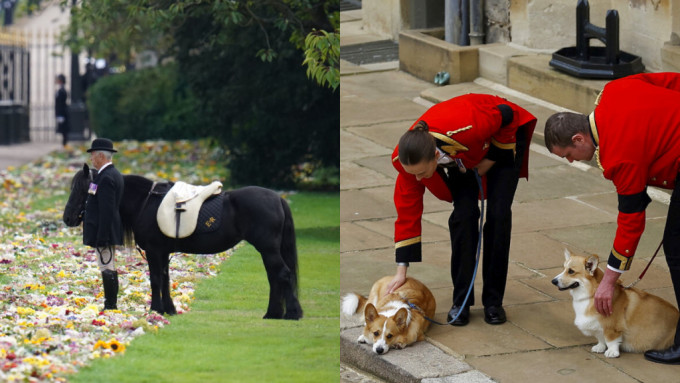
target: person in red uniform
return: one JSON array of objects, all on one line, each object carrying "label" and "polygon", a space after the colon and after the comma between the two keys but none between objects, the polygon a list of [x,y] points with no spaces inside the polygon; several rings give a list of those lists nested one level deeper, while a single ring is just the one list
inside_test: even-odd
[{"label": "person in red uniform", "polygon": [[[545,143],[550,152],[571,161],[592,159],[596,154],[604,176],[615,184],[618,196],[618,214],[616,235],[610,252],[604,277],[595,294],[595,305],[599,313],[606,316],[611,314],[614,285],[621,274],[630,268],[639,241],[645,227],[645,210],[651,200],[647,193],[647,185],[673,190],[663,237],[663,246],[677,300],[680,306],[680,190],[677,180],[680,163],[680,73],[646,73],[630,76],[607,83],[599,97],[593,113],[588,116],[575,113],[557,113],[547,120],[545,128]],[[676,329],[674,345],[665,350],[648,350],[644,357],[655,362],[680,365],[680,321]]]},{"label": "person in red uniform", "polygon": [[421,262],[421,222],[425,188],[441,200],[453,203],[454,209],[448,221],[451,241],[451,275],[453,283],[453,305],[448,316],[449,322],[458,315],[458,319],[450,324],[462,326],[469,322],[469,307],[474,304],[474,293],[471,293],[467,303],[463,306],[473,275],[479,230],[479,189],[475,171],[482,176],[487,202],[486,222],[483,229],[483,285],[482,298],[486,323],[501,324],[507,320],[502,305],[507,277],[512,221],[511,208],[519,178],[528,176],[528,148],[537,119],[524,109],[500,97],[481,94],[469,94],[445,101],[433,106],[421,116],[401,138],[392,156],[392,162],[398,173],[394,194],[394,201],[398,216],[395,225],[395,247],[397,271],[389,286],[390,293],[404,283],[409,262]]}]

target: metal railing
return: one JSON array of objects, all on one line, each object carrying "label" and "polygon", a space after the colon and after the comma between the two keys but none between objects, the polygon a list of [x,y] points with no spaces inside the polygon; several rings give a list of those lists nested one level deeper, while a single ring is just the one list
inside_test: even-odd
[{"label": "metal railing", "polygon": [[[59,74],[69,75],[71,65],[71,52],[58,44],[56,31],[18,31],[0,30],[0,144],[4,144],[27,141],[46,142],[58,142],[60,138],[56,131],[56,123],[54,107],[56,90],[55,78]],[[25,126],[21,128],[28,131],[22,133],[20,141],[16,141],[15,133],[10,129],[9,142],[3,142],[3,126],[16,123],[19,119]],[[67,91],[70,97],[70,84],[67,77]],[[22,114],[22,117],[7,117],[17,113]],[[12,110],[2,109],[3,106]]]}]

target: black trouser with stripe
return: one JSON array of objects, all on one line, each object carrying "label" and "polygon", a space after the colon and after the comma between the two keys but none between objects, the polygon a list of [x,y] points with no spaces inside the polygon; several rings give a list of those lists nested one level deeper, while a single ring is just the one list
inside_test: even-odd
[{"label": "black trouser with stripe", "polygon": [[[495,163],[486,175],[487,180],[486,215],[483,230],[483,253],[481,261],[483,282],[482,303],[485,307],[502,305],[506,285],[509,257],[512,223],[512,214],[511,207],[518,183],[520,166],[510,161]],[[446,169],[449,176],[445,177],[452,194],[454,209],[448,221],[451,241],[451,275],[454,287],[453,305],[462,306],[473,276],[478,239],[480,210],[478,205],[479,187],[473,170],[469,169],[466,173],[461,173],[456,167]],[[475,301],[473,289],[466,305],[473,306]],[[522,153],[517,152],[516,160],[522,162]],[[440,174],[445,171],[440,169]]]},{"label": "black trouser with stripe", "polygon": [[[663,247],[667,264],[669,268],[678,307],[680,307],[680,174],[676,179],[675,187],[671,196],[663,238]],[[675,341],[675,345],[680,345],[680,320],[676,326]]]}]

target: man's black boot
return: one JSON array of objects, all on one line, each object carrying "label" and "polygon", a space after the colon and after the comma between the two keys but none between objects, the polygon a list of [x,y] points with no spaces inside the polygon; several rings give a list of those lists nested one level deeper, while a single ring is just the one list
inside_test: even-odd
[{"label": "man's black boot", "polygon": [[108,270],[104,270],[102,273],[104,292],[105,299],[104,310],[117,310],[117,296],[119,288],[118,277],[117,271]]},{"label": "man's black boot", "polygon": [[675,365],[680,364],[680,345],[673,345],[667,349],[661,350],[650,350],[645,352],[644,355],[645,359],[658,363],[669,364],[673,364]]}]

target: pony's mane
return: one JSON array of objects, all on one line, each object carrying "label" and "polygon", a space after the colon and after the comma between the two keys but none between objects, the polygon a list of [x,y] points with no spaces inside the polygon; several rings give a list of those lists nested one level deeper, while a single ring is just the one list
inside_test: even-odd
[{"label": "pony's mane", "polygon": [[[134,190],[142,194],[147,193],[150,189],[153,182],[145,177],[137,175],[124,175],[124,184],[126,190]],[[122,223],[123,229],[123,239],[125,247],[134,247],[135,245],[134,236],[132,226],[133,222],[123,219]]]},{"label": "pony's mane", "polygon": [[149,187],[152,183],[152,181],[142,176],[136,175],[125,175],[124,177],[124,181],[126,186],[130,185],[136,188],[139,187]]},{"label": "pony's mane", "polygon": [[[124,179],[126,190],[128,187],[137,190],[145,192],[145,193],[149,191],[154,181],[138,175],[125,175]],[[156,182],[156,185],[154,189],[155,192],[166,192],[173,184],[172,182],[165,181],[161,182]]]}]

